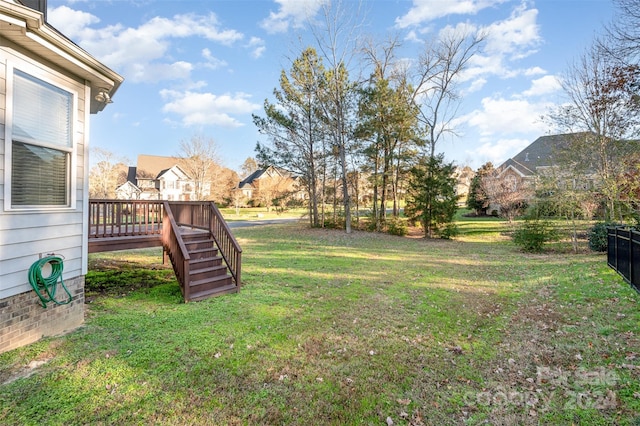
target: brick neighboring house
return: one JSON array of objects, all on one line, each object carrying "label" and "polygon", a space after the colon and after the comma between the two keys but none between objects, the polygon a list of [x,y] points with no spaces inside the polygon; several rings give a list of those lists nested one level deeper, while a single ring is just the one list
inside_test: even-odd
[{"label": "brick neighboring house", "polygon": [[[572,138],[587,138],[592,134],[585,132],[577,133],[550,135],[540,137],[513,157],[508,159],[496,169],[496,174],[497,178],[506,180],[514,190],[520,188],[524,185],[529,187],[533,186],[539,177],[553,173],[558,177],[566,176],[566,174],[558,165],[556,159],[559,150],[565,147],[570,143]],[[594,183],[592,175],[588,175],[585,182],[572,182],[572,185],[578,185],[592,187]]]},{"label": "brick neighboring house", "polygon": [[[541,136],[513,157],[508,159],[495,169],[491,184],[496,192],[503,194],[499,198],[528,201],[535,196],[535,190],[541,178],[545,177],[553,179],[567,188],[580,189],[590,189],[597,185],[597,179],[594,171],[586,171],[581,177],[577,177],[571,172],[567,170],[558,162],[558,158],[570,144],[581,139],[586,140],[595,136],[591,133],[585,132]],[[500,210],[500,203],[494,203],[488,208],[492,210]]]},{"label": "brick neighboring house", "polygon": [[267,167],[269,168],[256,170],[240,182],[236,190],[240,192],[243,198],[252,204],[270,206],[273,199],[281,197],[302,200],[305,198],[305,193],[299,189],[298,178],[285,171],[272,166]]}]

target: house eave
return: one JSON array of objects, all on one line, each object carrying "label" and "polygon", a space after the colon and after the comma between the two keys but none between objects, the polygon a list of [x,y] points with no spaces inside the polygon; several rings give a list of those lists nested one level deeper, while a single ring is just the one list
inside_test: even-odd
[{"label": "house eave", "polygon": [[512,170],[522,178],[525,178],[529,176],[525,174],[512,165],[508,165],[508,166],[504,168],[499,172],[498,177],[502,176],[507,170]]},{"label": "house eave", "polygon": [[4,1],[0,1],[0,32],[4,38],[22,47],[39,55],[66,70],[84,79],[91,88],[91,104],[90,111],[94,114],[103,110],[106,104],[95,99],[96,95],[102,91],[112,97],[124,80],[124,78],[100,62],[45,22],[43,14],[27,7]]}]

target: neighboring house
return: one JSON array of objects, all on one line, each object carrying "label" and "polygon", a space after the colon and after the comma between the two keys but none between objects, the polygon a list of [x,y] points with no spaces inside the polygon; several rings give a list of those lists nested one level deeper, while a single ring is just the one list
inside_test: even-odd
[{"label": "neighboring house", "polygon": [[[496,169],[497,177],[506,180],[515,190],[523,185],[533,185],[538,177],[549,173],[553,171],[555,175],[560,176],[565,174],[559,167],[557,159],[558,152],[567,146],[570,142],[572,138],[580,138],[589,137],[590,133],[573,133],[569,134],[564,134],[544,136],[540,137],[516,155],[506,161]],[[593,185],[592,179],[590,182],[584,184]]]},{"label": "neighboring house", "polygon": [[117,187],[115,191],[116,199],[127,200],[137,200],[141,199],[142,190],[132,182],[128,180],[123,184]]},{"label": "neighboring house", "polygon": [[[0,353],[35,341],[44,336],[54,335],[74,329],[84,322],[84,277],[87,271],[88,233],[88,187],[89,115],[102,111],[122,82],[122,77],[98,61],[46,22],[46,0],[0,0],[0,327]],[[42,307],[30,284],[28,274],[30,267],[41,257],[52,253],[64,258],[62,279],[72,295],[70,304]],[[62,300],[67,296],[59,289]]]},{"label": "neighboring house", "polygon": [[[594,172],[587,172],[578,179],[570,170],[565,170],[559,158],[570,144],[580,139],[591,138],[593,134],[586,132],[541,136],[513,157],[508,159],[495,170],[493,178],[488,181],[487,192],[494,193],[493,198],[502,198],[513,204],[517,201],[526,201],[535,196],[535,189],[541,178],[545,177],[553,179],[563,186],[579,189],[586,189],[593,188],[595,179]],[[502,202],[494,202],[488,209],[497,210],[503,207]]]},{"label": "neighboring house", "polygon": [[[170,157],[146,155],[140,154],[138,158],[137,166],[129,168],[127,182],[116,189],[117,198],[124,199],[159,200],[178,201],[188,201],[196,199],[195,182],[179,165],[182,160],[176,157]],[[204,183],[202,193],[206,197],[210,195],[211,183]]]},{"label": "neighboring house", "polygon": [[271,201],[276,198],[289,196],[302,201],[305,197],[305,193],[299,189],[298,179],[287,172],[272,166],[267,167],[269,168],[256,170],[240,182],[236,190],[240,192],[244,198],[252,202],[257,205],[271,205]]},{"label": "neighboring house", "polygon": [[[162,199],[170,201],[189,201],[194,199],[195,191],[195,182],[177,165],[175,165],[170,168],[163,170],[159,173],[156,179],[157,180]],[[202,194],[206,197],[209,193],[209,185],[206,184]]]},{"label": "neighboring house", "polygon": [[248,199],[252,199],[255,191],[257,193],[259,185],[259,180],[265,173],[267,169],[258,169],[246,177],[241,181],[239,183],[237,190],[241,192],[242,196]]}]

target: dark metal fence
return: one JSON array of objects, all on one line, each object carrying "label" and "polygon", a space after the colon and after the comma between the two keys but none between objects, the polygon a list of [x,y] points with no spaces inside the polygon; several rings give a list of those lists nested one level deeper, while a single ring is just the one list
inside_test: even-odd
[{"label": "dark metal fence", "polygon": [[622,227],[608,227],[607,230],[607,262],[609,266],[615,270],[640,293],[640,231]]}]

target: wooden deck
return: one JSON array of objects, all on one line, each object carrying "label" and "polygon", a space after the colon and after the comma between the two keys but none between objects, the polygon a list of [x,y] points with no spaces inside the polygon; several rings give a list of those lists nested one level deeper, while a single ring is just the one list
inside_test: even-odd
[{"label": "wooden deck", "polygon": [[123,250],[150,247],[162,247],[162,225],[165,207],[163,201],[96,200],[90,200],[89,218],[88,249],[89,253]]},{"label": "wooden deck", "polygon": [[216,295],[239,291],[240,286],[241,266],[241,249],[216,206],[210,202],[181,202],[125,200],[90,200],[88,240],[88,252],[92,253],[153,247],[163,247],[163,259],[169,258],[181,288],[185,301],[199,300]]}]

